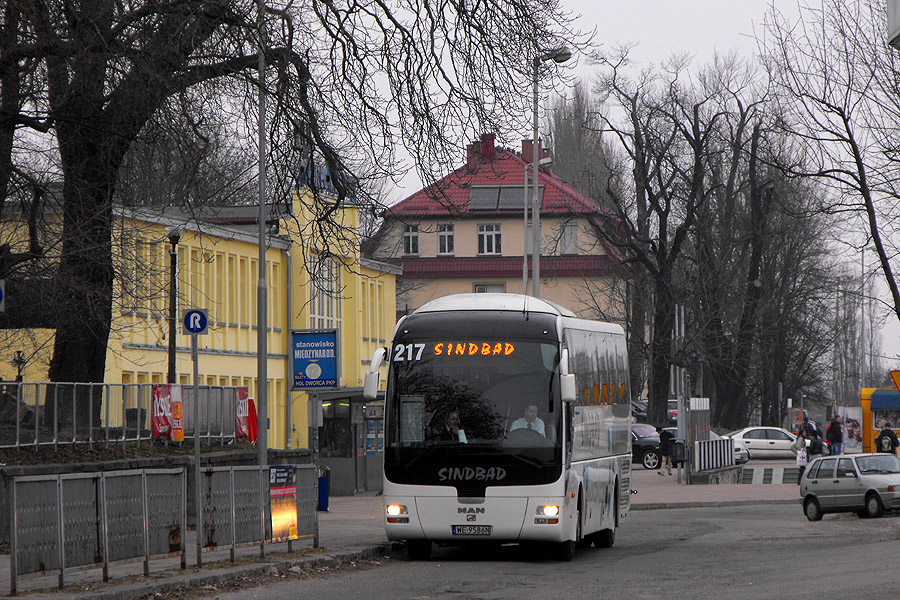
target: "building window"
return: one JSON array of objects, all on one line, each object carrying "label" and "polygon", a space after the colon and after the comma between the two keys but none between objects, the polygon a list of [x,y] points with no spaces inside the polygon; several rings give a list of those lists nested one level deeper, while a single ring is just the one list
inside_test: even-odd
[{"label": "building window", "polygon": [[488,225],[478,225],[478,254],[501,254],[501,226],[498,224],[490,224]]},{"label": "building window", "polygon": [[562,233],[560,244],[560,253],[564,255],[573,255],[578,254],[578,227],[577,223],[571,222],[565,224]]},{"label": "building window", "polygon": [[340,265],[333,258],[325,258],[316,261],[312,273],[312,280],[310,284],[310,328],[315,329],[340,329],[341,319],[341,274]]},{"label": "building window", "polygon": [[409,255],[414,255],[419,253],[419,241],[418,226],[412,225],[404,225],[403,240],[403,244],[404,254]]},{"label": "building window", "polygon": [[438,234],[438,254],[450,255],[454,254],[454,224],[438,224],[437,228]]},{"label": "building window", "polygon": [[474,293],[505,293],[505,284],[474,284]]}]

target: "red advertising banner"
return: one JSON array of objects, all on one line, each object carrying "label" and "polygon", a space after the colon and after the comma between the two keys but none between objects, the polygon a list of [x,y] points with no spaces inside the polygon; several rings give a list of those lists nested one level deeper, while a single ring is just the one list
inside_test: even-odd
[{"label": "red advertising banner", "polygon": [[246,439],[251,442],[255,442],[257,438],[257,417],[254,399],[248,397],[248,392],[247,388],[237,388],[238,401],[236,409],[236,439]]},{"label": "red advertising banner", "polygon": [[153,439],[162,439],[176,441],[184,441],[184,427],[182,393],[181,385],[155,384],[152,388],[151,430]]}]

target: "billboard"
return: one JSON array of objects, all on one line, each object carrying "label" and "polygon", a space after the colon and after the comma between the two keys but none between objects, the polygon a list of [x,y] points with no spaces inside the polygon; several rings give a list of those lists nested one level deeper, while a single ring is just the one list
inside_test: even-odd
[{"label": "billboard", "polygon": [[337,341],[337,330],[301,330],[292,332],[292,356],[293,390],[301,390],[337,388],[339,376],[338,367],[339,352]]}]

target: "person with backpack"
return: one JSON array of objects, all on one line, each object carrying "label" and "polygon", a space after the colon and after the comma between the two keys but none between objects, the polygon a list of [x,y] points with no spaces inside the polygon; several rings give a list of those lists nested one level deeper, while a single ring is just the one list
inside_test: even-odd
[{"label": "person with backpack", "polygon": [[842,453],[843,435],[842,425],[840,416],[836,415],[826,430],[826,439],[829,443],[831,448],[830,454],[834,455],[838,455]]},{"label": "person with backpack", "polygon": [[888,453],[895,454],[898,446],[900,446],[900,442],[896,434],[891,427],[890,422],[885,422],[883,427],[875,441],[875,446],[876,452],[883,453]]}]

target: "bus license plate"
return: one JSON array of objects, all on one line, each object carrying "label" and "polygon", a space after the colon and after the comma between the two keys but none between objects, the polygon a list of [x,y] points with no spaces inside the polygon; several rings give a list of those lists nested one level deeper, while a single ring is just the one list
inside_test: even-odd
[{"label": "bus license plate", "polygon": [[476,525],[456,525],[452,527],[452,535],[467,536],[487,536],[491,535],[492,526]]}]

